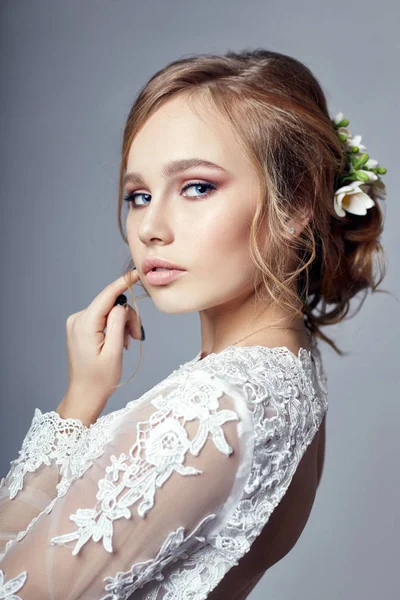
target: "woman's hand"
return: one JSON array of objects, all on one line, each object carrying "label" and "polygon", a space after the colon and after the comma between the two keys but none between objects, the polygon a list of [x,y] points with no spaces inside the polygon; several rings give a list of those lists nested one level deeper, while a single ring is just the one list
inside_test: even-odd
[{"label": "woman's hand", "polygon": [[128,273],[126,279],[122,276],[102,290],[85,309],[69,316],[66,323],[69,381],[68,390],[57,410],[62,418],[78,418],[87,425],[96,421],[121,378],[123,348],[128,346],[129,335],[136,339],[141,339],[141,326],[136,311],[129,306],[114,305],[117,297],[140,279],[137,269]]}]

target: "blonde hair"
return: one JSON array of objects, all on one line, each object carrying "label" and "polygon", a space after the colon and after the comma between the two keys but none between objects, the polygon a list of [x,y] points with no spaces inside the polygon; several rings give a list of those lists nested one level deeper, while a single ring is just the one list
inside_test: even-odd
[{"label": "blonde hair", "polygon": [[[119,231],[128,245],[121,218],[124,190],[123,182],[130,147],[137,133],[146,121],[160,106],[174,95],[184,94],[185,99],[209,99],[234,128],[240,145],[259,174],[260,193],[250,232],[251,257],[256,267],[255,290],[260,285],[263,295],[289,309],[297,316],[304,316],[304,323],[310,333],[325,341],[340,355],[344,354],[329,337],[320,330],[321,326],[336,324],[344,320],[349,310],[350,300],[360,292],[365,292],[356,313],[361,307],[369,290],[381,292],[387,290],[375,290],[386,274],[385,258],[379,238],[383,229],[383,212],[377,200],[385,200],[384,187],[370,192],[376,204],[362,216],[349,213],[342,219],[334,212],[333,199],[339,177],[347,165],[345,152],[328,112],[326,98],[320,84],[308,68],[296,58],[260,48],[250,51],[228,52],[224,55],[194,55],[174,61],[157,72],[139,92],[126,121],[123,136],[119,183],[118,214]],[[309,221],[300,234],[295,236],[288,233],[287,221],[300,219],[309,214]],[[259,241],[258,234],[265,218],[268,225],[268,234],[262,245]],[[375,259],[378,267],[378,273],[373,272]],[[125,271],[134,267],[132,259]],[[297,281],[297,293],[292,287]],[[129,288],[136,309],[136,302]],[[292,271],[288,265],[296,265]]]}]

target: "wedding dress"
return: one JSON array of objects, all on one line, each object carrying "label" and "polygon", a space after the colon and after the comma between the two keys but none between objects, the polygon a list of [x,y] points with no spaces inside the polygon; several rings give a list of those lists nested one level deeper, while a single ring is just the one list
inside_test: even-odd
[{"label": "wedding dress", "polygon": [[17,458],[11,462],[9,473],[0,481],[0,600],[61,600],[204,600],[227,573],[250,548],[286,492],[302,457],[318,430],[328,408],[327,381],[316,339],[310,336],[311,350],[300,348],[297,356],[285,347],[231,346],[201,359],[200,352],[140,397],[130,402],[123,408],[102,416],[88,428],[77,419],[63,419],[54,411],[42,413],[37,407]]}]

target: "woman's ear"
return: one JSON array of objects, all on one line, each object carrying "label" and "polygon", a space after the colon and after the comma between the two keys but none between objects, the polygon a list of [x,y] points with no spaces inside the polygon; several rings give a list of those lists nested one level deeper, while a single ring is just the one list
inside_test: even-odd
[{"label": "woman's ear", "polygon": [[307,225],[309,222],[311,218],[311,211],[307,211],[307,213],[304,213],[299,219],[295,220],[291,220],[287,225],[288,229],[292,228],[296,229],[294,235],[299,235]]}]

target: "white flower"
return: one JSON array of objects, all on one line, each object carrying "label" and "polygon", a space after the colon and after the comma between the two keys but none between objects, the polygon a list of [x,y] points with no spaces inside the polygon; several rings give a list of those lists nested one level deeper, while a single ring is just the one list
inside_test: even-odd
[{"label": "white flower", "polygon": [[368,194],[370,187],[368,182],[353,181],[337,190],[334,195],[334,208],[337,215],[341,217],[345,216],[346,212],[359,215],[365,215],[368,209],[375,205],[374,201]]},{"label": "white flower", "polygon": [[342,112],[339,112],[333,119],[333,120],[336,126],[337,125],[344,119],[344,116]]},{"label": "white flower", "polygon": [[353,139],[353,135],[349,129],[345,127],[340,127],[337,131],[338,134],[344,134],[346,137],[346,142],[349,146],[350,145],[350,141]]},{"label": "white flower", "polygon": [[367,162],[366,162],[364,166],[368,168],[374,168],[378,167],[378,161],[377,161],[374,159],[369,158]]},{"label": "white flower", "polygon": [[[367,174],[370,182],[374,182],[378,180],[378,175],[371,171],[363,170],[363,173]],[[367,181],[366,183],[368,183]]]},{"label": "white flower", "polygon": [[358,135],[356,135],[351,139],[347,141],[347,143],[350,147],[357,146],[359,149],[360,153],[362,153],[366,152],[367,148],[363,145],[361,143],[362,136]]}]

